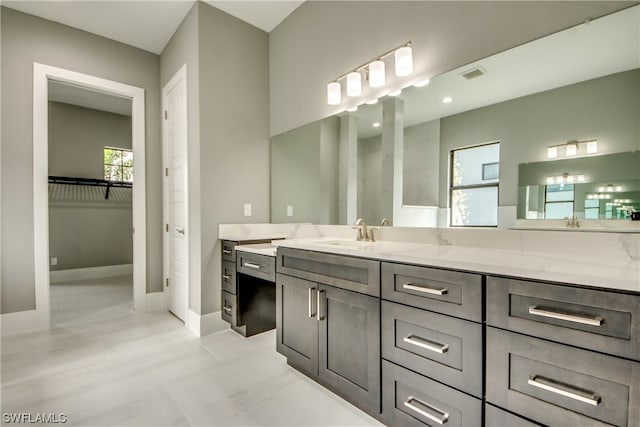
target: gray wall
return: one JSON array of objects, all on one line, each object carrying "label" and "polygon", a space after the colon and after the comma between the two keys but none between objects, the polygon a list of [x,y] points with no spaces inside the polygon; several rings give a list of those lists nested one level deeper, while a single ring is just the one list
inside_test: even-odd
[{"label": "gray wall", "polygon": [[144,88],[146,105],[147,235],[147,293],[162,290],[161,189],[161,158],[159,74],[159,57],[151,53],[75,29],[2,7],[1,36],[2,131],[2,269],[1,312],[6,313],[35,309],[33,216],[32,123],[32,109],[33,61],[100,77]]},{"label": "gray wall", "polygon": [[640,124],[638,120],[640,109],[640,70],[633,70],[532,95],[478,109],[441,119],[440,174],[440,207],[446,206],[448,188],[449,154],[452,149],[494,141],[500,141],[500,173],[499,206],[516,206],[518,194],[518,167],[519,163],[546,161],[547,146],[565,143],[574,140],[598,139],[598,153],[603,154],[640,150]]},{"label": "gray wall", "polygon": [[[217,238],[217,228],[220,223],[257,223],[269,221],[269,197],[268,62],[268,34],[205,3],[197,2],[161,55],[162,86],[168,81],[183,63],[188,63],[188,91],[190,180],[191,199],[190,203],[191,231],[191,243],[200,245],[191,261],[197,272],[191,267],[190,308],[201,315],[220,310],[220,245]],[[243,206],[246,202],[252,205],[252,217],[243,216]]]},{"label": "gray wall", "polygon": [[[105,189],[93,188],[50,184],[49,207],[49,239],[50,257],[57,257],[58,264],[49,268],[59,270],[133,263],[131,189],[113,191],[109,200],[104,199]],[[131,117],[57,102],[49,102],[49,175],[103,179],[103,150],[105,146],[131,148]]]},{"label": "gray wall", "polygon": [[440,120],[435,120],[405,128],[404,133],[403,180],[403,204],[418,206],[438,206],[439,194],[440,129]]},{"label": "gray wall", "polygon": [[[532,40],[583,22],[588,18],[595,18],[630,6],[638,2],[591,1],[547,2],[498,1],[494,2],[403,1],[307,1],[270,33],[270,94],[271,135],[276,135],[342,111],[345,106],[328,106],[326,100],[326,84],[346,72],[407,41],[412,41],[414,53],[414,76],[433,76]],[[373,89],[364,86],[361,101],[408,82],[388,75],[389,81],[383,88]]]}]

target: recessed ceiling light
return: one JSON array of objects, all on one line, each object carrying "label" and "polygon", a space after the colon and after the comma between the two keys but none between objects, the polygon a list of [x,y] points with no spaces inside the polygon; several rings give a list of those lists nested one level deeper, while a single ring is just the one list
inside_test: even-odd
[{"label": "recessed ceiling light", "polygon": [[377,104],[378,103],[378,99],[376,98],[371,100],[370,100],[366,102],[366,104],[371,105]]},{"label": "recessed ceiling light", "polygon": [[397,96],[401,94],[402,92],[402,90],[400,89],[393,91],[389,93],[389,96]]},{"label": "recessed ceiling light", "polygon": [[445,96],[442,100],[443,103],[450,103],[452,102],[452,98],[448,96],[446,98]]},{"label": "recessed ceiling light", "polygon": [[378,122],[375,122],[371,125],[375,128],[377,128],[381,126],[382,125]]},{"label": "recessed ceiling light", "polygon": [[358,110],[358,106],[356,106],[346,109],[347,112],[354,112]]},{"label": "recessed ceiling light", "polygon": [[430,83],[430,79],[427,79],[420,81],[414,84],[415,87],[423,87],[429,84]]}]

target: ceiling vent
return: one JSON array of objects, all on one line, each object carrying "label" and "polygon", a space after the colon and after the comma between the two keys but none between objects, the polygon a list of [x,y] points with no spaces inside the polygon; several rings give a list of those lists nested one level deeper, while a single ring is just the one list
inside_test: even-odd
[{"label": "ceiling vent", "polygon": [[487,73],[485,69],[481,67],[477,67],[463,72],[461,75],[468,80],[474,79],[484,75]]}]

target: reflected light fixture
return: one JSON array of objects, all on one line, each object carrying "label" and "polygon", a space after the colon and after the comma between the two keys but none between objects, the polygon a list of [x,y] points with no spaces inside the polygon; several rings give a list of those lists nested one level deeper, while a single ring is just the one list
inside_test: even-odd
[{"label": "reflected light fixture", "polygon": [[422,80],[414,84],[414,87],[419,87],[417,88],[423,87],[429,84],[430,83],[430,79],[427,78],[427,79]]},{"label": "reflected light fixture", "polygon": [[362,92],[362,77],[359,71],[355,71],[349,73],[346,78],[347,84],[347,96],[352,97],[360,96]]},{"label": "reflected light fixture", "polygon": [[402,89],[398,89],[398,90],[393,91],[389,93],[389,96],[396,97],[394,96],[398,96],[402,93]]},{"label": "reflected light fixture", "polygon": [[565,152],[566,156],[575,156],[577,153],[577,145],[575,144],[567,144],[566,147]]},{"label": "reflected light fixture", "polygon": [[591,141],[587,141],[587,152],[588,154],[592,154],[597,153],[598,150],[597,149],[598,142],[597,140],[593,140]]},{"label": "reflected light fixture", "polygon": [[395,51],[395,72],[396,76],[400,77],[407,76],[413,73],[413,64],[412,49],[409,43],[408,45],[401,47]]},{"label": "reflected light fixture", "polygon": [[375,98],[366,102],[367,105],[374,105],[378,103],[378,98]]},{"label": "reflected light fixture", "polygon": [[595,154],[598,150],[598,141],[594,138],[593,140],[571,141],[564,144],[560,144],[547,147],[547,159],[554,159],[560,157],[566,157],[583,156],[589,154]]},{"label": "reflected light fixture", "polygon": [[369,64],[369,85],[372,87],[382,87],[385,83],[385,65],[384,61],[380,60],[376,60]]},{"label": "reflected light fixture", "polygon": [[358,110],[358,106],[356,104],[356,106],[346,109],[347,112],[356,112]]},{"label": "reflected light fixture", "polygon": [[557,147],[553,146],[554,147],[548,147],[547,150],[547,158],[551,159],[553,158],[557,158],[558,154]]},{"label": "reflected light fixture", "polygon": [[446,98],[445,96],[442,100],[443,103],[447,104],[452,102],[452,98],[448,96]]},{"label": "reflected light fixture", "polygon": [[339,105],[341,102],[341,86],[339,82],[335,81],[327,84],[327,101],[329,105]]},{"label": "reflected light fixture", "polygon": [[377,128],[381,126],[382,125],[378,122],[374,122],[372,125],[372,127]]}]

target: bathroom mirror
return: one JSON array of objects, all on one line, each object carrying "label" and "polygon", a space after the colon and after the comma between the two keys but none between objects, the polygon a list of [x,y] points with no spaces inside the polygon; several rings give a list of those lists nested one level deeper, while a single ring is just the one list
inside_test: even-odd
[{"label": "bathroom mirror", "polygon": [[[399,96],[384,96],[374,105],[361,104],[356,111],[341,113],[272,138],[272,222],[309,222],[325,224],[351,224],[358,216],[375,225],[383,218],[389,218],[394,226],[423,226],[442,227],[450,225],[451,173],[451,153],[458,149],[500,142],[497,227],[511,227],[518,218],[540,218],[539,194],[546,182],[518,181],[523,172],[537,164],[560,166],[565,160],[547,159],[548,147],[565,145],[573,141],[597,140],[597,151],[587,158],[597,166],[606,163],[610,154],[640,152],[640,5],[597,19],[460,67],[432,78],[427,86],[404,88]],[[617,168],[604,167],[602,178],[576,183],[575,194],[594,192],[585,185],[606,185],[614,182],[633,181],[639,177],[614,179]],[[573,211],[579,216],[594,215],[594,199],[585,199],[578,210]],[[598,218],[623,218],[617,207],[608,214],[605,201],[603,206],[598,205]],[[627,196],[612,198],[622,201],[634,199],[631,190]]]}]

